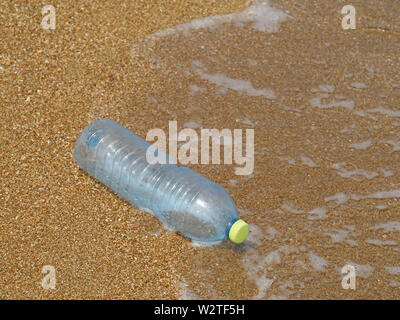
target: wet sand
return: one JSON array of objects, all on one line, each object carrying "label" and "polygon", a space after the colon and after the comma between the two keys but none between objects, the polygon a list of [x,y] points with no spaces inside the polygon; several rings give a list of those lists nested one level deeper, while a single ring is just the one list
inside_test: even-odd
[{"label": "wet sand", "polygon": [[[400,299],[400,215],[399,211],[400,187],[400,78],[400,43],[399,6],[392,1],[354,1],[358,19],[356,30],[342,30],[341,1],[297,1],[275,0],[270,5],[288,16],[273,30],[259,31],[250,20],[238,25],[235,20],[203,29],[182,31],[174,29],[168,34],[153,33],[202,17],[242,12],[252,4],[247,1],[206,1],[192,5],[186,2],[149,4],[145,1],[89,2],[55,2],[57,22],[56,30],[42,30],[40,26],[42,3],[20,2],[0,5],[3,17],[0,22],[0,64],[1,84],[0,145],[1,191],[0,298],[41,298],[48,299],[93,298],[116,299],[192,298],[293,299],[323,298],[380,299]],[[236,176],[233,165],[189,165],[194,169],[226,188],[236,202],[240,215],[252,226],[249,240],[239,246],[226,242],[208,248],[192,244],[187,238],[164,229],[156,218],[131,206],[80,170],[72,158],[74,142],[84,126],[101,117],[111,118],[143,137],[152,128],[168,129],[168,121],[177,120],[180,130],[189,124],[197,130],[204,128],[255,129],[254,173],[249,176]],[[357,266],[356,290],[343,290],[341,268],[348,264]],[[41,284],[44,265],[53,265],[56,271],[56,290],[44,290]],[[250,95],[233,84],[244,80],[258,90],[270,90],[274,96]]]}]

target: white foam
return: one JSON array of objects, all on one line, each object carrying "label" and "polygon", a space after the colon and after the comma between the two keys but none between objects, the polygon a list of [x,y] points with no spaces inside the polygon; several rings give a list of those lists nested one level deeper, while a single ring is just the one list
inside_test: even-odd
[{"label": "white foam", "polygon": [[248,277],[251,280],[255,283],[258,289],[258,293],[252,299],[262,299],[274,281],[273,279],[267,278],[265,267],[266,267],[265,263],[266,263],[265,259],[261,258],[256,249],[251,248],[242,259],[242,262],[247,271]]},{"label": "white foam", "polygon": [[274,294],[270,296],[268,300],[287,300],[288,298],[287,296],[275,295]]},{"label": "white foam", "polygon": [[310,263],[314,270],[319,271],[325,271],[326,266],[329,264],[325,259],[321,257],[314,253],[311,252],[307,254],[307,255],[310,261]]},{"label": "white foam", "polygon": [[296,253],[300,252],[300,249],[298,247],[294,246],[287,245],[283,245],[279,247],[279,251],[286,254],[287,255],[292,253]]},{"label": "white foam", "polygon": [[366,239],[365,242],[371,244],[376,245],[381,247],[382,246],[386,246],[384,245],[390,246],[394,246],[398,244],[396,241],[388,240],[384,241],[379,239]]},{"label": "white foam", "polygon": [[385,267],[385,268],[390,274],[395,275],[400,275],[400,266],[395,266],[393,267]]},{"label": "white foam", "polygon": [[290,280],[288,280],[279,286],[279,287],[281,295],[274,297],[286,299],[292,294],[296,292],[288,289],[293,289],[295,288],[294,283]]},{"label": "white foam", "polygon": [[191,30],[207,29],[212,30],[226,23],[233,23],[238,26],[242,26],[245,24],[250,23],[250,27],[262,32],[279,32],[280,23],[290,17],[282,11],[271,7],[267,1],[254,1],[253,5],[249,7],[242,12],[223,15],[217,15],[193,20],[187,23],[184,23],[177,26],[156,32],[151,36],[156,38],[179,33],[189,34]]},{"label": "white foam", "polygon": [[326,218],[326,213],[329,211],[326,208],[318,207],[308,212],[308,213],[312,215],[307,219],[314,220],[321,220]]},{"label": "white foam", "polygon": [[312,87],[311,92],[320,92],[333,93],[335,89],[336,88],[332,85],[329,85],[324,84],[320,85],[317,88],[313,88]]},{"label": "white foam", "polygon": [[256,285],[258,289],[258,294],[253,297],[253,299],[262,299],[265,295],[267,291],[271,286],[274,281],[275,280],[267,278],[265,274],[263,274],[260,276],[255,278]]},{"label": "white foam", "polygon": [[381,171],[384,177],[389,177],[394,175],[394,174],[393,170],[389,169],[382,168]]},{"label": "white foam", "polygon": [[304,212],[296,208],[291,204],[284,204],[281,206],[281,210],[282,209],[291,213],[298,214],[300,214]]},{"label": "white foam", "polygon": [[330,98],[328,94],[320,94],[318,97],[312,98],[309,101],[312,107],[315,107],[323,109],[332,108],[342,107],[351,110],[353,110],[355,103],[354,101],[348,101],[344,100],[336,101],[335,100],[329,103],[324,104],[322,103],[322,99]]},{"label": "white foam", "polygon": [[249,229],[250,231],[248,236],[246,240],[245,239],[245,243],[250,243],[253,247],[261,245],[262,241],[262,240],[264,237],[264,233],[257,225],[249,223]]},{"label": "white foam", "polygon": [[350,144],[350,148],[353,148],[363,150],[368,149],[372,144],[372,140],[370,139],[362,142]]},{"label": "white foam", "polygon": [[369,180],[374,178],[378,176],[379,174],[375,172],[365,171],[367,170],[357,168],[354,164],[355,169],[353,170],[347,170],[345,169],[346,163],[342,162],[340,163],[336,163],[332,165],[332,168],[338,170],[338,175],[345,178],[349,178],[354,180],[358,180],[360,179],[356,177],[359,176],[363,176]]},{"label": "white foam", "polygon": [[340,132],[343,133],[348,133],[352,132],[353,131],[351,130],[356,128],[356,126],[357,125],[353,124],[349,127],[347,127],[347,126],[343,128]]},{"label": "white foam", "polygon": [[261,3],[255,0],[254,4],[242,12],[223,15],[217,15],[193,20],[189,22],[181,24],[177,26],[160,31],[153,34],[154,37],[162,37],[181,32],[187,35],[191,30],[208,29],[214,29],[226,23],[234,23],[238,26],[242,26],[246,23],[251,23],[251,28],[264,32],[279,32],[280,23],[286,20],[289,16],[282,11],[273,8],[265,1]]},{"label": "white foam", "polygon": [[281,233],[274,228],[275,227],[269,226],[268,226],[266,230],[267,234],[266,238],[269,240],[273,240],[274,239],[276,235],[280,234]]},{"label": "white foam", "polygon": [[373,75],[374,73],[374,69],[370,67],[366,67],[364,68],[368,71],[369,75]]},{"label": "white foam", "polygon": [[253,122],[250,120],[246,118],[242,119],[237,119],[237,121],[243,124],[253,127],[255,126],[254,122]]},{"label": "white foam", "polygon": [[351,239],[349,239],[349,235],[353,233],[348,230],[340,229],[335,229],[333,233],[324,233],[327,235],[331,237],[331,241],[334,243],[346,243],[350,245],[351,246],[358,246],[357,242],[355,240]]},{"label": "white foam", "polygon": [[231,78],[227,76],[222,73],[210,73],[206,72],[203,64],[200,61],[196,60],[192,64],[192,66],[195,71],[201,78],[209,81],[213,83],[218,86],[220,86],[224,89],[230,89],[236,91],[240,93],[245,93],[249,96],[262,96],[268,99],[275,99],[276,97],[275,93],[269,89],[258,89],[254,88],[250,81],[239,79]]},{"label": "white foam", "polygon": [[311,167],[317,167],[319,166],[315,164],[312,159],[309,158],[303,155],[300,158],[303,164],[308,166]]},{"label": "white foam", "polygon": [[394,152],[399,151],[400,151],[400,140],[398,141],[393,140],[389,139],[388,140],[384,140],[382,141],[388,144],[392,145],[393,149],[392,151]]},{"label": "white foam", "polygon": [[400,109],[399,111],[395,110],[386,109],[380,106],[372,109],[368,109],[367,112],[372,113],[377,113],[385,115],[392,117],[400,117]]},{"label": "white foam", "polygon": [[369,114],[365,111],[361,110],[356,110],[358,111],[354,111],[354,114],[359,115],[359,116],[368,118],[373,120],[375,121],[379,120],[377,118]]},{"label": "white foam", "polygon": [[341,192],[340,192],[336,194],[328,197],[325,197],[325,202],[334,201],[335,201],[337,205],[343,204],[343,203],[347,202],[349,198],[348,197],[345,193]]},{"label": "white foam", "polygon": [[347,194],[343,192],[338,193],[334,195],[327,197],[324,198],[325,202],[334,201],[335,201],[337,205],[340,205],[347,202],[350,199],[358,201],[360,200],[369,199],[381,199],[400,198],[400,190],[392,190],[388,191],[381,191],[366,195],[360,195],[349,193]]},{"label": "white foam", "polygon": [[357,277],[366,278],[370,277],[373,273],[375,269],[375,268],[371,266],[368,264],[363,265],[352,262],[348,262],[345,264],[350,265],[351,265],[355,268],[356,274]]},{"label": "white foam", "polygon": [[369,87],[365,84],[360,82],[354,82],[350,84],[352,87],[360,89],[363,89]]},{"label": "white foam", "polygon": [[351,194],[351,198],[354,200],[369,199],[379,199],[396,198],[400,198],[400,190],[391,190],[389,191],[382,191],[373,193],[368,195],[362,196]]},{"label": "white foam", "polygon": [[299,259],[297,259],[294,264],[297,268],[299,270],[304,271],[302,270],[307,270],[308,267],[307,266],[305,262]]},{"label": "white foam", "polygon": [[201,126],[198,122],[194,121],[187,121],[189,122],[185,122],[183,125],[184,128],[189,128],[196,129],[201,127]]},{"label": "white foam", "polygon": [[203,92],[207,89],[206,88],[200,87],[196,85],[189,85],[189,88],[192,94],[194,94],[199,92]]},{"label": "white foam", "polygon": [[391,278],[390,285],[391,287],[396,288],[400,287],[400,281],[399,281],[392,279]]},{"label": "white foam", "polygon": [[248,63],[250,66],[254,66],[258,64],[258,63],[256,60],[252,59],[248,59]]},{"label": "white foam", "polygon": [[400,232],[400,221],[389,221],[391,222],[384,223],[370,228],[370,229],[375,230],[383,229],[385,233],[386,232]]},{"label": "white foam", "polygon": [[231,179],[228,181],[231,186],[236,186],[238,182],[236,179]]},{"label": "white foam", "polygon": [[201,108],[199,107],[197,107],[193,105],[189,104],[189,106],[183,111],[187,114],[191,114],[193,112],[201,110]]},{"label": "white foam", "polygon": [[286,161],[290,164],[294,165],[296,164],[295,160],[292,159],[288,157],[278,157],[280,160],[285,161]]},{"label": "white foam", "polygon": [[273,264],[280,264],[281,262],[281,258],[279,252],[276,250],[271,252],[264,258],[264,264],[268,265]]},{"label": "white foam", "polygon": [[223,242],[221,241],[217,241],[203,242],[199,241],[191,240],[191,244],[193,247],[200,248],[204,248],[217,246],[221,244]]},{"label": "white foam", "polygon": [[190,290],[186,282],[182,282],[184,283],[178,283],[178,285],[180,289],[180,293],[178,299],[179,300],[199,300],[200,298]]}]

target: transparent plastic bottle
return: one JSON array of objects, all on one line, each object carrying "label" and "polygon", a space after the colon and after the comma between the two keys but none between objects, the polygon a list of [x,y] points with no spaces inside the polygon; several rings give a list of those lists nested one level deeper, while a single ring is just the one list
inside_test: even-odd
[{"label": "transparent plastic bottle", "polygon": [[149,143],[113,121],[108,119],[102,119],[92,123],[83,130],[76,141],[74,155],[75,160],[83,170],[141,209],[155,214],[168,228],[182,233],[188,237],[197,241],[217,241],[228,237],[237,244],[245,240],[249,231],[248,225],[242,220],[238,219],[238,215],[234,202],[226,191],[219,185],[190,169],[186,167],[178,166],[167,161],[166,164],[150,164],[146,158],[146,153]]}]

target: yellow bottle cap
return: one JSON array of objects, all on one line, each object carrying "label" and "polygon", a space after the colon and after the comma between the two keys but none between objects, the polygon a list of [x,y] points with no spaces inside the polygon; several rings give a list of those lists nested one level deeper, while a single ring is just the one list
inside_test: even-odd
[{"label": "yellow bottle cap", "polygon": [[239,244],[243,242],[247,237],[249,232],[249,225],[244,221],[240,219],[239,218],[231,227],[229,233],[229,237],[232,242]]}]

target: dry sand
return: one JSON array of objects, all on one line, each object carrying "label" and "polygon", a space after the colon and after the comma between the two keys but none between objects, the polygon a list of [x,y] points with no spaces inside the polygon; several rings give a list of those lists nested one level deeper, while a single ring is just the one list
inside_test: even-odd
[{"label": "dry sand", "polygon": [[[400,106],[400,44],[399,5],[394,1],[353,1],[358,17],[356,30],[342,30],[341,22],[342,1],[275,0],[272,4],[292,17],[280,25],[279,33],[264,33],[245,25],[225,24],[213,30],[208,29],[148,38],[153,33],[197,18],[243,11],[251,2],[239,1],[115,1],[53,1],[57,19],[56,30],[44,30],[40,27],[41,9],[48,2],[34,1],[1,2],[0,7],[0,79],[1,83],[0,148],[1,187],[0,192],[0,299],[24,298],[64,299],[77,298],[130,299],[177,298],[396,298],[400,298],[399,194],[400,186]],[[100,117],[112,118],[144,138],[151,128],[168,128],[168,121],[177,119],[180,129],[187,122],[193,121],[206,128],[255,128],[255,168],[252,176],[236,176],[230,165],[189,166],[228,189],[241,214],[253,228],[246,244],[235,246],[226,242],[214,247],[197,247],[181,235],[164,230],[156,218],[131,206],[79,169],[72,157],[74,142],[82,128]],[[192,65],[193,60],[202,61],[204,73],[222,73],[234,79],[252,79],[253,87],[273,89],[276,99],[247,95],[215,84],[196,73]],[[340,270],[346,263],[357,266],[357,290],[343,290]],[[56,270],[56,290],[44,290],[41,284],[43,265],[53,265]],[[317,103],[332,107],[323,109]]]}]

